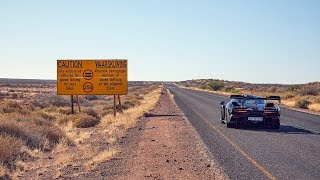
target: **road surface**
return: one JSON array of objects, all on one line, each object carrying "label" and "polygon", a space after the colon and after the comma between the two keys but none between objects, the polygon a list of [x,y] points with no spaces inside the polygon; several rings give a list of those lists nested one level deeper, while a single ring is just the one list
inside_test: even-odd
[{"label": "road surface", "polygon": [[279,130],[255,128],[243,129],[228,128],[220,122],[220,106],[219,102],[228,100],[228,97],[210,93],[180,88],[172,84],[167,84],[167,87],[174,96],[176,102],[200,136],[210,152],[231,179],[320,179],[320,116],[313,115],[282,108],[281,121],[281,126]]}]

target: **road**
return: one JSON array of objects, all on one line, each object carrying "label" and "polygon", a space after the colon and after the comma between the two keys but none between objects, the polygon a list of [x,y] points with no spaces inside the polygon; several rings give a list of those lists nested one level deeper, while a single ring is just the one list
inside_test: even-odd
[{"label": "road", "polygon": [[167,87],[172,94],[179,108],[181,109],[200,136],[213,157],[225,171],[228,176],[232,179],[320,179],[320,116],[313,115],[282,108],[281,121],[281,126],[279,130],[256,128],[243,129],[228,128],[220,122],[220,106],[219,102],[228,100],[228,97],[210,93],[180,88],[172,84],[167,84]]}]

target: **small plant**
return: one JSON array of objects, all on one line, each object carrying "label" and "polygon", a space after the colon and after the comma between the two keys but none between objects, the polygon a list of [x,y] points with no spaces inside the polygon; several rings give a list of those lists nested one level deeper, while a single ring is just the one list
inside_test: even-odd
[{"label": "small plant", "polygon": [[78,128],[85,128],[92,127],[96,125],[100,122],[99,119],[96,118],[86,114],[82,114],[80,115],[74,120],[73,125]]},{"label": "small plant", "polygon": [[15,137],[10,136],[6,135],[0,135],[0,145],[1,143],[0,150],[0,162],[7,163],[8,163],[18,156],[23,145],[23,141]]},{"label": "small plant", "polygon": [[295,107],[306,109],[308,109],[308,107],[311,103],[311,102],[305,99],[301,99],[295,103]]},{"label": "small plant", "polygon": [[23,108],[22,107],[18,102],[14,101],[8,101],[4,106],[2,109],[3,112],[6,113],[21,112]]},{"label": "small plant", "polygon": [[86,113],[86,114],[96,118],[99,118],[99,116],[97,112],[91,108],[87,108],[89,109],[86,109],[82,112]]},{"label": "small plant", "polygon": [[212,81],[208,82],[207,87],[209,87],[209,89],[216,91],[220,90],[224,87],[224,83],[222,81],[216,80],[210,80]]},{"label": "small plant", "polygon": [[90,101],[97,100],[100,98],[96,95],[87,95],[86,94],[85,99]]},{"label": "small plant", "polygon": [[295,91],[301,88],[301,85],[295,85],[297,84],[293,85],[289,85],[288,88],[289,91]]},{"label": "small plant", "polygon": [[44,108],[51,106],[49,105],[60,107],[69,106],[70,102],[61,96],[57,95],[52,93],[53,94],[41,94],[36,97],[32,102],[33,105],[37,107]]},{"label": "small plant", "polygon": [[234,88],[235,87],[225,87],[224,90],[225,92],[234,93],[239,93],[240,91],[239,90]]}]

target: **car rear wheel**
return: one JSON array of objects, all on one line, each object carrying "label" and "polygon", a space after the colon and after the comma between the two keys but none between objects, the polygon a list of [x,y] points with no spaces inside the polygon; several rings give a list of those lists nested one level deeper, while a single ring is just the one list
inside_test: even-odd
[{"label": "car rear wheel", "polygon": [[272,128],[275,129],[279,129],[280,127],[280,125],[273,125]]},{"label": "car rear wheel", "polygon": [[229,123],[227,123],[227,128],[233,128],[235,126],[233,124]]}]

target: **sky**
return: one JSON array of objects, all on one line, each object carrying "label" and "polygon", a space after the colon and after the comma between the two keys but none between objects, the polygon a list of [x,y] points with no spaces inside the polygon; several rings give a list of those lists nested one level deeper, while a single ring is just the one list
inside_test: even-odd
[{"label": "sky", "polygon": [[320,80],[320,1],[316,0],[188,0],[100,0],[57,0],[53,1],[45,0],[0,0],[0,78],[49,79],[56,79],[56,59],[128,59],[128,80],[175,81],[208,78],[257,83],[283,83],[287,84],[306,83]]}]

